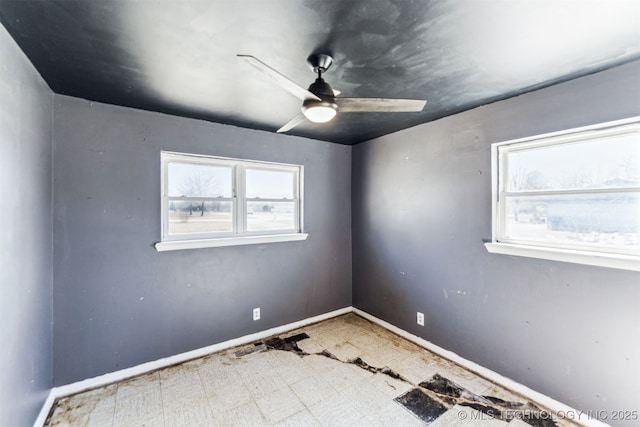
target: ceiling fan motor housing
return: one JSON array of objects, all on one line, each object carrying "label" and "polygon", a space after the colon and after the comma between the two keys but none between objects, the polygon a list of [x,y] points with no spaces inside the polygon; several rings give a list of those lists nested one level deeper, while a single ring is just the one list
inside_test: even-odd
[{"label": "ceiling fan motor housing", "polygon": [[309,91],[322,99],[331,98],[332,101],[334,97],[334,92],[331,86],[327,83],[320,77],[315,80],[315,82],[310,85],[308,89]]},{"label": "ceiling fan motor housing", "polygon": [[[312,99],[305,99],[301,108],[303,114],[312,121],[317,122],[321,122],[328,121],[336,115],[338,111],[338,106],[335,101],[334,91],[329,84],[324,81],[320,76],[308,88],[309,91],[321,99],[322,100]],[[321,110],[325,113],[320,113]],[[321,117],[317,119],[314,117]]]}]

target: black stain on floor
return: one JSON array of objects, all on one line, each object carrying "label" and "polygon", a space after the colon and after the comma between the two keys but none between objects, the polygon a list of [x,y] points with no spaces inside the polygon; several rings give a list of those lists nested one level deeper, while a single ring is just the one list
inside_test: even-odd
[{"label": "black stain on floor", "polygon": [[410,382],[399,374],[391,369],[387,367],[379,368],[369,365],[360,358],[350,360],[346,362],[357,366],[370,372],[375,373],[380,373],[386,375],[390,377],[410,384]]},{"label": "black stain on floor", "polygon": [[380,373],[410,384],[410,382],[394,371],[387,367],[379,368],[369,365],[359,357],[346,361],[341,360],[327,350],[323,350],[317,353],[308,353],[299,348],[297,344],[300,341],[311,338],[305,333],[300,333],[289,337],[281,338],[276,336],[269,339],[264,342],[258,342],[254,343],[254,347],[247,348],[240,350],[235,353],[236,357],[241,357],[259,351],[279,350],[284,351],[289,351],[302,357],[312,355],[317,355],[322,356],[344,363],[352,364],[373,373]]},{"label": "black stain on floor", "polygon": [[414,414],[419,418],[427,423],[430,423],[434,421],[441,415],[450,409],[441,403],[435,400],[418,388],[414,388],[408,392],[394,399],[395,401],[403,406]]},{"label": "black stain on floor", "polygon": [[300,333],[283,339],[279,337],[274,337],[270,339],[265,342],[266,347],[270,350],[272,349],[292,352],[301,356],[309,355],[298,347],[297,342],[310,338],[306,333]]},{"label": "black stain on floor", "polygon": [[434,374],[430,379],[420,383],[420,387],[436,395],[438,399],[450,406],[457,405],[470,407],[485,414],[489,417],[497,420],[510,421],[516,418],[532,426],[539,427],[557,427],[550,412],[541,409],[531,403],[513,402],[490,396],[484,396],[478,395],[466,389],[438,374]]},{"label": "black stain on floor", "polygon": [[277,336],[270,338],[264,342],[260,341],[253,343],[253,347],[248,347],[242,348],[234,353],[238,358],[257,352],[262,352],[272,350],[276,350],[289,351],[299,355],[300,356],[305,356],[310,354],[300,349],[297,345],[299,341],[310,338],[306,333],[300,333],[283,339]]}]

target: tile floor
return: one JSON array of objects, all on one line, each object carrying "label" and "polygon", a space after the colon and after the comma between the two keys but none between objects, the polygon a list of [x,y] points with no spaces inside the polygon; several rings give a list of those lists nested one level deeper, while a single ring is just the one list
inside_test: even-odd
[{"label": "tile floor", "polygon": [[231,349],[96,389],[60,399],[56,403],[45,426],[106,426],[113,427],[136,426],[412,426],[482,426],[491,427],[564,426],[573,425],[564,420],[559,420],[506,389],[474,374],[354,314],[347,314],[266,340]]}]

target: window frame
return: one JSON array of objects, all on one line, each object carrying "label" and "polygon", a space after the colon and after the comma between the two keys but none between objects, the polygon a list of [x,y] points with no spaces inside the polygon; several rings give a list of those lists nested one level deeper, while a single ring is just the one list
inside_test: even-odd
[{"label": "window frame", "polygon": [[[300,185],[301,166],[285,165],[261,162],[244,162],[243,169],[239,174],[244,182],[248,168],[249,170],[293,172],[293,199],[281,198],[282,199],[271,198],[250,198],[246,196],[246,181],[242,186],[244,191],[242,208],[245,214],[242,216],[244,235],[258,235],[290,233],[301,231],[301,210]],[[278,230],[280,233],[274,233],[267,231],[249,231],[247,222],[248,218],[247,214],[249,202],[255,202],[257,201],[278,203],[279,202],[288,202],[294,204],[294,228],[286,230]]]},{"label": "window frame", "polygon": [[[255,244],[305,240],[309,235],[303,232],[303,166],[290,164],[241,159],[168,151],[161,151],[161,241],[155,244],[156,250],[161,251]],[[294,227],[289,229],[247,231],[247,207],[249,200],[246,196],[246,169],[278,171],[292,173],[293,199],[254,199],[269,202],[292,202],[294,207]],[[228,232],[213,232],[174,234],[169,234],[168,206],[170,202],[175,200],[180,201],[188,200],[232,202],[232,229]],[[168,165],[171,163],[225,167],[231,168],[231,197],[187,197],[169,196],[169,176]]]},{"label": "window frame", "polygon": [[520,256],[590,265],[636,271],[640,271],[640,256],[613,249],[600,251],[596,248],[549,242],[527,241],[523,239],[503,237],[506,226],[507,210],[506,196],[515,196],[522,195],[526,197],[564,195],[610,194],[628,192],[636,193],[640,187],[620,189],[593,189],[521,191],[508,192],[506,188],[509,168],[506,156],[510,153],[538,148],[550,147],[629,133],[637,133],[640,138],[640,116],[625,119],[572,129],[495,143],[491,147],[492,191],[492,241],[485,244],[486,249],[492,253]]}]

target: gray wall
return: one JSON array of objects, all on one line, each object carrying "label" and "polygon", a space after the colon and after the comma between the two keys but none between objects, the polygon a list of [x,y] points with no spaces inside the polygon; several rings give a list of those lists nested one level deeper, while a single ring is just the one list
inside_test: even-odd
[{"label": "gray wall", "polygon": [[45,399],[52,380],[52,305],[51,300],[52,278],[52,199],[51,182],[52,168],[51,127],[53,112],[53,94],[2,26],[0,24],[0,195],[0,222],[3,226],[0,232],[0,341],[0,423],[11,422],[11,425],[28,425],[33,423]]},{"label": "gray wall", "polygon": [[[637,409],[640,396],[640,273],[487,253],[482,242],[491,238],[491,193],[490,144],[494,142],[640,115],[640,62],[631,64],[483,107],[357,145],[353,152],[352,190],[353,198],[353,305],[462,356],[578,408],[609,411]],[[416,310],[425,312],[425,327],[416,326]]]},{"label": "gray wall", "polygon": [[[55,153],[54,158],[54,385],[64,384],[234,338],[351,305],[351,230],[350,193],[351,147],[89,102],[56,94],[54,122]],[[304,165],[305,229],[310,235],[306,241],[167,252],[159,253],[152,247],[160,238],[160,150],[166,150]],[[262,320],[252,321],[253,307],[261,307]]]}]

